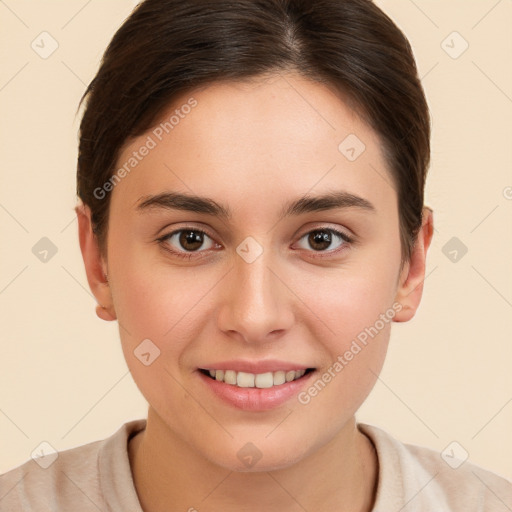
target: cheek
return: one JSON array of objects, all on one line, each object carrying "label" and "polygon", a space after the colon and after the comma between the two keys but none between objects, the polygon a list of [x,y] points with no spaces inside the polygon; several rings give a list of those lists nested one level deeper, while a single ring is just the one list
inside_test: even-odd
[{"label": "cheek", "polygon": [[[190,366],[185,359],[190,352],[194,352],[194,346],[204,338],[204,333],[209,329],[212,316],[209,311],[216,286],[222,286],[222,272],[214,272],[198,267],[186,269],[176,267],[166,264],[163,255],[158,255],[158,261],[147,251],[143,252],[135,247],[116,253],[113,248],[111,255],[112,266],[116,273],[113,279],[115,283],[114,303],[120,328],[120,337],[125,358],[135,380],[148,400],[147,392],[151,393],[156,399],[169,393],[169,385],[173,386],[176,382],[172,379],[190,371]],[[151,372],[136,356],[142,351],[140,347],[143,340],[151,340],[151,343],[145,342],[150,352],[154,351],[158,356],[150,366]],[[179,386],[177,385],[174,396],[180,396]],[[167,389],[158,389],[164,382]]]},{"label": "cheek", "polygon": [[[182,347],[180,341],[183,332],[194,333],[198,328],[203,317],[200,313],[205,296],[211,287],[209,279],[199,279],[189,272],[179,272],[174,269],[166,268],[163,272],[157,269],[144,271],[142,267],[132,269],[123,275],[119,275],[114,299],[117,316],[119,321],[133,337],[141,337],[153,339],[161,347],[178,353]],[[138,341],[134,338],[132,342]]]},{"label": "cheek", "polygon": [[[316,329],[322,344],[328,355],[324,366],[320,368],[316,377],[298,397],[298,409],[304,411],[304,418],[310,428],[315,428],[316,418],[322,418],[323,428],[334,434],[338,430],[354,415],[370,393],[382,368],[385,358],[389,340],[391,324],[395,311],[389,301],[389,292],[369,287],[365,279],[350,279],[345,282],[344,288],[333,287],[330,293],[326,293],[321,301],[317,299],[315,312],[330,329],[323,327]],[[317,326],[322,322],[315,321]]]},{"label": "cheek", "polygon": [[308,283],[303,283],[298,294],[314,314],[307,313],[317,338],[329,354],[325,366],[320,369],[318,377],[299,399],[300,404],[310,408],[309,418],[327,414],[335,427],[340,427],[359,407],[371,391],[384,362],[392,324],[398,305],[392,306],[396,290],[394,284],[400,261],[392,259],[398,255],[394,248],[390,248],[388,257],[384,257],[385,251],[381,251],[378,259],[368,256],[365,261],[347,265],[327,274],[318,275]]},{"label": "cheek", "polygon": [[[369,257],[364,261],[342,265],[337,269],[321,269],[309,278],[297,280],[297,292],[304,306],[304,314],[309,310],[308,316],[316,327],[315,332],[330,347],[330,352],[338,354],[345,349],[346,345],[366,328],[371,326],[387,311],[391,308],[396,291],[394,283],[398,269],[398,263],[383,259],[373,263]],[[394,314],[392,309],[387,316]]]},{"label": "cheek", "polygon": [[155,245],[137,240],[132,240],[127,226],[117,222],[117,228],[109,239],[109,266],[112,270],[114,286],[113,296],[116,313],[120,323],[125,326],[127,331],[139,337],[153,338],[161,340],[172,335],[175,326],[180,327],[190,321],[194,311],[194,306],[199,303],[206,290],[208,283],[198,278],[196,272],[182,269],[167,263],[165,256]]},{"label": "cheek", "polygon": [[395,314],[390,298],[389,288],[370,283],[367,277],[348,277],[338,283],[330,281],[324,288],[324,293],[315,293],[310,299],[314,305],[316,333],[329,355],[328,367],[339,361],[344,368],[334,367],[335,374],[344,376],[337,381],[344,381],[343,388],[352,392],[356,389],[360,389],[363,382],[370,383],[374,380],[370,369],[378,373],[385,357],[392,319]]},{"label": "cheek", "polygon": [[204,329],[203,320],[210,317],[204,313],[204,304],[201,299],[208,291],[208,282],[199,284],[195,280],[192,287],[191,276],[168,269],[165,273],[157,269],[144,269],[143,265],[131,267],[126,260],[124,270],[119,272],[117,279],[115,305],[120,327],[119,331],[125,359],[136,384],[145,398],[156,410],[165,411],[173,404],[186,403],[190,398],[180,384],[183,377],[181,370],[189,371],[182,363],[183,356],[200,337],[200,332]]}]

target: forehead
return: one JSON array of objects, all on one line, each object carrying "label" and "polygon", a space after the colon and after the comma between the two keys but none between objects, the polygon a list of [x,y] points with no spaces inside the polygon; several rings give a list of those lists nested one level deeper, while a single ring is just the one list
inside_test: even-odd
[{"label": "forehead", "polygon": [[176,99],[147,132],[127,144],[119,156],[116,169],[126,167],[125,178],[114,188],[112,200],[133,203],[143,197],[169,190],[180,191],[224,199],[222,203],[237,205],[251,197],[260,208],[275,203],[277,208],[282,197],[342,188],[352,193],[371,197],[373,202],[393,203],[396,199],[391,177],[386,167],[380,139],[331,88],[290,73],[244,82],[219,82],[183,95]]}]

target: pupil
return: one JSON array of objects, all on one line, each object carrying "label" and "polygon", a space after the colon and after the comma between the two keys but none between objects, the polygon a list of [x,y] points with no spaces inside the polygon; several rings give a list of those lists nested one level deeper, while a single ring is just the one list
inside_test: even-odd
[{"label": "pupil", "polygon": [[[328,248],[331,242],[331,234],[326,231],[318,231],[311,235],[310,236],[310,240],[312,246],[315,250],[319,250]],[[315,248],[315,244],[320,244],[321,246],[319,249]]]},{"label": "pupil", "polygon": [[[195,231],[189,231],[187,232],[183,231],[180,237],[180,244],[186,249],[191,250],[195,250],[202,246],[203,241],[202,238],[203,238],[202,233]],[[194,245],[193,247],[189,247],[188,244]]]}]

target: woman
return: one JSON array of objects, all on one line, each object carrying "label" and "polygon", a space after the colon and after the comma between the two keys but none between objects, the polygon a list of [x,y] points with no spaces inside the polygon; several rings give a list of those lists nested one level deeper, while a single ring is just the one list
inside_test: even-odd
[{"label": "woman", "polygon": [[424,188],[430,153],[429,112],[408,41],[387,16],[368,0],[218,0],[147,0],[137,7],[111,40],[98,73],[83,96],[87,101],[81,124],[77,180],[79,237],[89,284],[97,300],[99,318],[118,321],[124,355],[134,379],[149,404],[148,418],[127,423],[110,438],[66,451],[48,468],[23,465],[3,475],[0,510],[123,510],[153,512],[176,510],[252,510],[366,511],[411,510],[496,511],[512,506],[512,483],[468,463],[449,465],[432,449],[404,445],[376,427],[357,423],[354,415],[373,387],[384,362],[392,322],[406,322],[414,316],[422,295],[426,256],[433,234],[433,212],[424,205]]}]

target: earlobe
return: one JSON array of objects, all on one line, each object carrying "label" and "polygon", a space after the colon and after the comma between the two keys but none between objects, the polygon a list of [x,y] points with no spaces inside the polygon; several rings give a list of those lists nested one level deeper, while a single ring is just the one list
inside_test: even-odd
[{"label": "earlobe", "polygon": [[428,207],[424,207],[422,225],[413,248],[410,261],[404,266],[397,291],[395,301],[401,304],[402,308],[394,317],[394,321],[399,322],[404,322],[410,320],[415,314],[419,306],[422,296],[426,265],[426,255],[432,239],[433,233],[433,210]]},{"label": "earlobe", "polygon": [[107,276],[107,267],[100,250],[97,238],[92,229],[91,214],[89,207],[80,202],[75,209],[78,221],[78,230],[80,246],[88,282],[90,288],[98,303],[96,309],[96,313],[99,318],[107,321],[111,321],[117,318],[114,309],[111,292]]},{"label": "earlobe", "polygon": [[108,308],[100,304],[96,306],[96,313],[99,318],[104,320],[107,321],[111,321],[116,320],[116,316],[111,314]]}]

